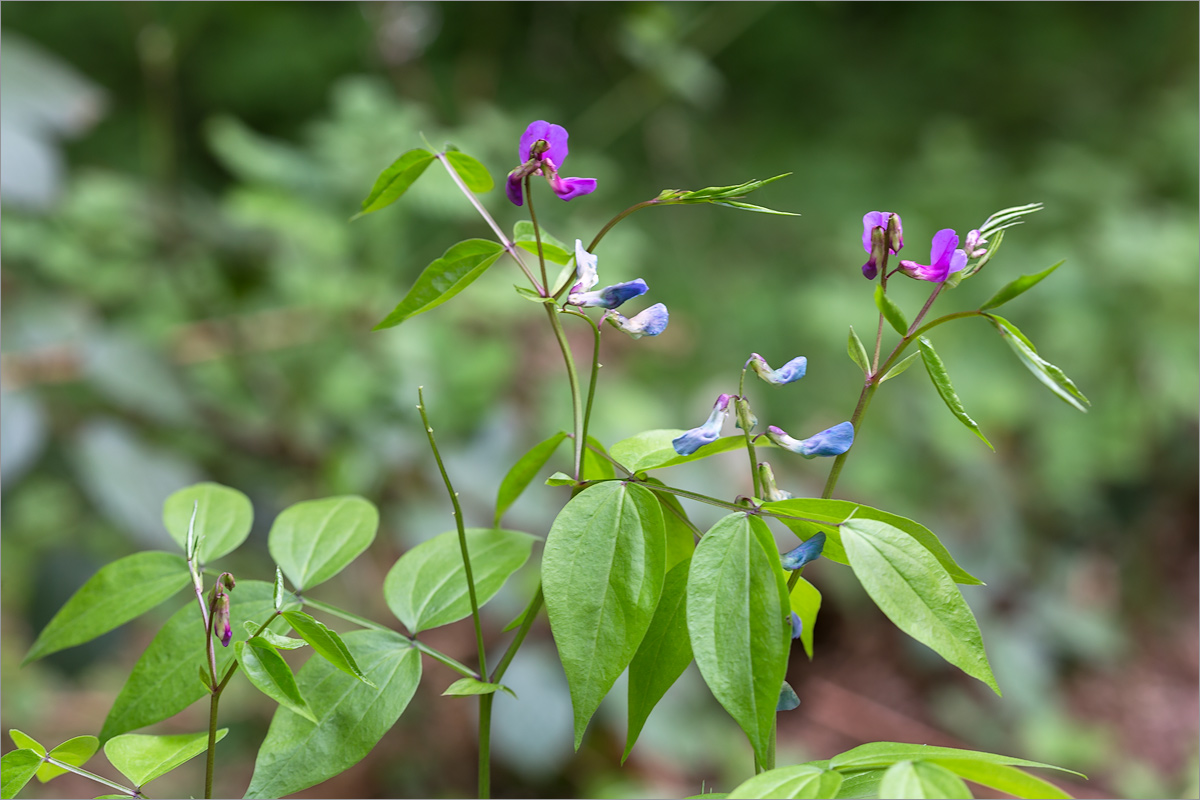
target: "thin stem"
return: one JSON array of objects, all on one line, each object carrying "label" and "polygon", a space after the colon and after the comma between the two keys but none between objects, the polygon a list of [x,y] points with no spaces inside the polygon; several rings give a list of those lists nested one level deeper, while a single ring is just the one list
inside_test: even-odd
[{"label": "thin stem", "polygon": [[395,633],[391,628],[330,604],[307,597],[303,597],[303,604],[309,606],[331,615],[367,628]]},{"label": "thin stem", "polygon": [[485,676],[476,672],[462,663],[416,639],[410,639],[411,644],[419,651],[438,661],[461,675],[478,680],[486,680]]},{"label": "thin stem", "polygon": [[640,209],[659,204],[661,201],[657,198],[638,203],[621,212],[606,224],[597,234],[587,249],[590,252],[594,253],[595,249],[606,234],[610,230],[618,223],[631,214]]},{"label": "thin stem", "polygon": [[757,499],[763,497],[763,490],[762,483],[759,473],[756,452],[750,428],[749,411],[743,412],[742,405],[745,396],[744,387],[747,369],[744,366],[740,376],[738,396],[735,400],[735,410],[739,425],[742,429],[750,462],[750,470],[754,495]]},{"label": "thin stem", "polygon": [[572,399],[574,430],[574,463],[573,476],[577,482],[580,478],[582,463],[584,415],[578,376],[568,339],[558,316],[559,312],[557,307],[547,303],[545,306],[556,340],[559,344],[567,371]]},{"label": "thin stem", "polygon": [[205,781],[205,798],[213,798],[213,783],[215,763],[215,752],[218,718],[218,709],[222,686],[214,689],[211,695],[210,703],[209,728]]},{"label": "thin stem", "polygon": [[43,757],[43,761],[99,783],[127,794],[131,797],[138,797],[142,796],[139,790],[130,788],[110,780],[77,766],[59,760],[48,755]]},{"label": "thin stem", "polygon": [[481,695],[479,700],[478,739],[478,797],[482,800],[490,797],[490,729],[495,692]]},{"label": "thin stem", "polygon": [[[581,434],[581,440],[587,445],[588,432],[598,378],[601,333],[600,326],[586,314],[572,309],[566,312],[584,319],[592,326],[594,337],[593,356],[588,389],[583,416],[583,424]],[[585,477],[581,473],[580,478]]]},{"label": "thin stem", "polygon": [[497,667],[490,675],[489,682],[496,683],[500,682],[508,667],[529,631],[544,601],[544,596],[540,580],[534,596],[531,600],[524,617],[515,637],[509,645]]},{"label": "thin stem", "polygon": [[524,192],[534,232],[541,277],[543,288],[538,292],[544,297],[549,296],[550,285],[548,281],[540,229],[534,208],[533,195],[531,190],[530,175],[526,175],[524,179]]}]

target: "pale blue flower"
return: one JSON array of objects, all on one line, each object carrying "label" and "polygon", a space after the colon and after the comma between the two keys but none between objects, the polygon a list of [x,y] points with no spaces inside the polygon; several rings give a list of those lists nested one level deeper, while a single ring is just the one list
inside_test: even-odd
[{"label": "pale blue flower", "polygon": [[722,424],[729,412],[730,394],[721,394],[715,403],[708,419],[703,425],[690,430],[673,440],[672,445],[676,452],[681,455],[691,455],[704,445],[714,442],[720,437]]},{"label": "pale blue flower", "polygon": [[803,623],[799,616],[793,611],[790,615],[790,620],[793,640],[800,638],[803,631]]},{"label": "pale blue flower", "polygon": [[584,249],[581,240],[577,239],[575,245],[576,272],[577,282],[571,289],[571,293],[585,292],[589,291],[599,282],[598,273],[598,257]]},{"label": "pale blue flower", "polygon": [[766,434],[769,440],[782,448],[811,459],[820,456],[836,456],[846,452],[854,441],[854,426],[848,420],[804,440],[796,440],[781,429],[775,426],[770,426]]},{"label": "pale blue flower", "polygon": [[615,311],[606,312],[605,318],[609,323],[628,334],[635,339],[645,336],[657,336],[666,329],[669,319],[669,314],[666,306],[661,303],[657,303],[631,318],[627,318]]},{"label": "pale blue flower", "polygon": [[773,385],[784,385],[803,378],[806,372],[807,359],[802,356],[793,359],[778,369],[772,369],[762,356],[753,352],[746,364],[762,379]]}]

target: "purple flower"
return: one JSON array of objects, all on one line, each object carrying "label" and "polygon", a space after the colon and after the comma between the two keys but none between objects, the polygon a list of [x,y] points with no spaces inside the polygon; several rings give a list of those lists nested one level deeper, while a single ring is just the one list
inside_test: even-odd
[{"label": "purple flower", "polygon": [[846,452],[854,441],[854,426],[848,420],[804,440],[796,440],[776,426],[770,426],[766,434],[767,438],[778,446],[809,459],[820,456],[836,456]]},{"label": "purple flower", "polygon": [[639,278],[632,281],[612,285],[598,291],[571,293],[568,297],[568,304],[584,307],[598,307],[608,309],[616,308],[626,301],[648,292],[648,287],[644,280]]},{"label": "purple flower", "polygon": [[607,312],[604,317],[611,324],[628,334],[635,339],[645,336],[656,336],[663,332],[667,326],[669,319],[667,307],[661,303],[657,303],[628,319],[618,312],[612,311]]},{"label": "purple flower", "polygon": [[987,253],[987,249],[982,247],[988,241],[981,237],[979,230],[975,229],[970,231],[967,235],[964,249],[969,258],[977,258],[982,256]]},{"label": "purple flower", "polygon": [[521,166],[509,173],[506,184],[506,193],[511,202],[519,206],[523,204],[523,179],[529,175],[544,175],[555,194],[565,201],[593,192],[596,187],[596,179],[575,177],[563,178],[558,174],[569,152],[567,141],[569,135],[563,127],[540,120],[530,124],[520,139],[519,152]]},{"label": "purple flower", "polygon": [[[894,217],[895,221],[893,237],[889,245],[889,252],[894,255],[903,247],[903,240],[902,221],[898,214],[890,212],[873,211],[863,216],[863,235],[862,240],[864,249],[869,255],[868,261],[862,267],[863,276],[872,281],[877,275],[877,259],[882,253],[882,240],[886,238],[890,219]],[[879,236],[881,241],[878,247],[874,246],[873,240],[874,236]],[[882,232],[876,235],[876,229]]]},{"label": "purple flower", "polygon": [[795,358],[788,362],[777,370],[772,370],[763,357],[757,353],[753,353],[746,363],[760,378],[772,385],[784,385],[803,378],[806,372],[807,360],[804,356]]},{"label": "purple flower", "polygon": [[718,398],[707,421],[702,425],[690,430],[673,440],[672,445],[676,452],[681,455],[690,455],[696,452],[702,446],[716,441],[720,436],[722,424],[729,412],[729,406],[731,398],[729,394],[721,394]]},{"label": "purple flower", "polygon": [[781,557],[781,562],[784,569],[789,570],[796,570],[817,559],[822,552],[826,539],[826,533],[819,532],[798,546]]},{"label": "purple flower", "polygon": [[944,282],[950,274],[964,268],[967,260],[967,252],[956,248],[960,239],[953,229],[942,229],[934,235],[931,248],[930,265],[922,265],[912,261],[901,261],[900,271],[907,275],[916,279],[938,283]]},{"label": "purple flower", "polygon": [[228,647],[232,636],[230,617],[230,600],[228,594],[219,591],[212,605],[212,632],[218,636],[223,646]]}]

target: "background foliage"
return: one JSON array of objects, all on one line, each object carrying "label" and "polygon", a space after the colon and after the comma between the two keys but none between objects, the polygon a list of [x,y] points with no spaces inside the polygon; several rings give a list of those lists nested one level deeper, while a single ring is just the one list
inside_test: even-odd
[{"label": "background foliage", "polygon": [[[645,278],[672,309],[671,329],[645,348],[605,337],[602,404],[591,432],[607,443],[643,428],[694,426],[754,348],[774,364],[803,353],[811,365],[802,395],[762,394],[773,419],[818,431],[850,414],[858,371],[845,355],[846,323],[869,332],[875,318],[861,274],[860,216],[875,208],[901,212],[914,251],[940,227],[968,230],[997,208],[1040,200],[1047,209],[1007,237],[1002,257],[948,302],[968,307],[1017,274],[1068,263],[1006,311],[1092,399],[1085,417],[1044,393],[983,325],[935,339],[960,394],[998,452],[965,435],[922,380],[898,378],[870,415],[838,493],[914,517],[939,531],[965,568],[989,584],[969,593],[1005,697],[998,700],[902,637],[827,563],[809,576],[826,590],[811,664],[795,658],[789,678],[804,704],[780,723],[781,757],[818,758],[872,738],[985,748],[1062,764],[1093,775],[1078,796],[1197,796],[1197,775],[1197,7],[1193,4],[639,4],[5,4],[2,53],[3,185],[3,708],[4,722],[47,740],[96,732],[124,675],[169,610],[24,670],[17,667],[37,631],[100,564],[143,547],[169,549],[160,503],[175,488],[206,478],[242,488],[254,501],[256,524],[242,570],[267,574],[266,526],[290,502],[357,492],[380,504],[383,525],[373,552],[328,586],[364,614],[389,619],[379,586],[398,553],[451,527],[415,419],[415,386],[423,384],[471,525],[489,525],[496,484],[521,450],[569,423],[566,383],[537,319],[497,268],[438,314],[384,333],[369,332],[448,241],[484,233],[448,180],[426,179],[410,202],[347,224],[377,172],[420,139],[453,140],[500,176],[516,165],[515,140],[530,119],[551,119],[573,131],[571,173],[598,177],[598,193],[569,205],[542,203],[543,224],[561,239],[586,238],[613,213],[662,189],[729,184],[790,170],[761,200],[804,216],[786,220],[713,208],[666,208],[634,216],[605,240],[606,275]],[[543,625],[505,680],[522,699],[497,698],[497,790],[519,796],[678,795],[728,783],[749,758],[744,740],[691,673],[665,697],[624,770],[619,770],[624,704],[607,701],[578,755],[572,755],[570,699]],[[339,796],[469,794],[469,713],[433,680],[422,686],[404,720],[361,767],[308,793]],[[272,709],[247,688],[223,706],[231,722],[217,794],[242,793]],[[506,516],[505,526],[544,534],[561,497],[533,490]],[[825,472],[808,462],[778,476],[794,492],[818,493]],[[461,623],[429,634],[452,656],[472,651],[471,631]],[[484,609],[501,626],[518,613],[524,590],[512,589]],[[713,459],[695,474],[716,490],[742,465]],[[199,707],[159,733],[203,728]],[[496,193],[487,202],[509,226],[521,216]],[[79,793],[67,775],[46,791]]]}]

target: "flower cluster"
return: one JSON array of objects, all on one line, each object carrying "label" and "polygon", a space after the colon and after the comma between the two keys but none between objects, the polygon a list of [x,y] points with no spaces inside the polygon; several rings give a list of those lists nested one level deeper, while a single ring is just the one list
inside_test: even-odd
[{"label": "flower cluster", "polygon": [[597,183],[595,179],[573,177],[563,178],[558,174],[569,152],[567,142],[569,134],[563,127],[540,120],[530,124],[520,139],[519,154],[521,165],[508,174],[505,192],[512,203],[519,206],[523,205],[523,180],[530,175],[542,175],[546,178],[555,194],[565,201],[594,192]]},{"label": "flower cluster", "polygon": [[615,309],[626,301],[644,294],[648,291],[648,285],[640,278],[630,281],[611,285],[599,290],[592,290],[599,283],[598,270],[598,258],[584,249],[581,240],[575,240],[576,281],[567,297],[567,304],[579,307],[595,307],[607,309],[603,319],[636,339],[642,336],[656,336],[666,329],[670,315],[665,305],[659,302],[631,318],[627,318]]},{"label": "flower cluster", "polygon": [[[972,230],[967,235],[964,249],[959,249],[959,236],[953,229],[941,229],[933,237],[929,265],[903,259],[897,271],[915,279],[936,283],[943,283],[953,274],[965,268],[968,259],[982,257],[988,251],[981,246],[986,244],[986,239],[982,239],[979,230]],[[897,254],[904,244],[901,217],[893,212],[872,211],[863,217],[862,245],[870,257],[862,268],[863,275],[872,281],[878,273],[878,263],[882,258],[885,248],[892,255]]]}]

